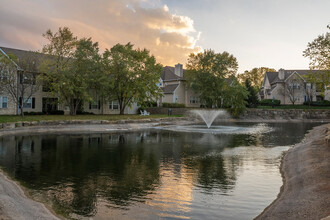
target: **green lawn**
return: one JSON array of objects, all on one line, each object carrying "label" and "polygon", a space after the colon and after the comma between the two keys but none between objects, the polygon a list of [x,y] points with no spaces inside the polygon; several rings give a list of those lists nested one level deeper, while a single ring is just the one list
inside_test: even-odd
[{"label": "green lawn", "polygon": [[170,116],[164,115],[151,115],[147,116],[133,115],[78,115],[74,116],[68,115],[27,115],[22,118],[21,116],[7,115],[0,115],[0,123],[14,122],[27,121],[32,121],[53,120],[104,120],[115,121],[131,119],[136,119],[157,118],[178,117],[182,117],[182,115],[174,115]]},{"label": "green lawn", "polygon": [[259,106],[256,108],[261,109],[304,109],[308,110],[309,109],[329,109],[330,111],[330,106],[315,106],[299,105],[282,105],[278,106],[274,106],[274,108],[271,107],[273,106]]}]

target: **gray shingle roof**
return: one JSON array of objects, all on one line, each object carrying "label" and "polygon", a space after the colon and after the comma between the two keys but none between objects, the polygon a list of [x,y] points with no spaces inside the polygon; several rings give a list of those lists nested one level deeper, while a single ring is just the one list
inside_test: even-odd
[{"label": "gray shingle roof", "polygon": [[[25,61],[30,62],[36,62],[34,66],[36,67],[34,68],[38,68],[40,63],[45,59],[49,58],[51,56],[44,54],[40,53],[31,51],[28,51],[17,49],[2,47],[0,47],[0,49],[1,49],[8,55],[12,54],[13,55],[17,58],[16,63],[19,67],[24,68],[20,65]],[[35,69],[30,69],[32,70],[27,70],[30,71],[38,71]],[[29,65],[30,68],[32,68],[32,65]]]},{"label": "gray shingle roof", "polygon": [[173,93],[175,90],[179,85],[180,84],[170,84],[172,85],[167,85],[164,87],[162,89],[165,95],[166,94],[173,94]]},{"label": "gray shingle roof", "polygon": [[[284,80],[288,78],[292,73],[296,72],[300,75],[302,76],[308,74],[323,72],[320,70],[285,70],[284,73]],[[278,72],[266,72],[266,74],[269,80],[270,84],[273,84],[280,81],[283,81],[278,78]]]},{"label": "gray shingle roof", "polygon": [[[174,67],[166,66],[163,69],[163,71],[161,77],[163,81],[180,80],[184,80],[184,77],[181,77],[180,77],[175,74],[175,69]],[[183,70],[183,76],[184,76],[184,75],[186,71],[187,70]]]}]

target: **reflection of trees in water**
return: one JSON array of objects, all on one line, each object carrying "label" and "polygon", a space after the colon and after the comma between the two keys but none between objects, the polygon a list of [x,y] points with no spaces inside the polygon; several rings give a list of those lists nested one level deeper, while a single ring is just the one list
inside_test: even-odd
[{"label": "reflection of trees in water", "polygon": [[[130,133],[97,134],[85,135],[31,136],[4,137],[0,139],[0,165],[2,166],[19,180],[24,182],[29,188],[38,190],[51,197],[54,203],[62,209],[81,215],[90,216],[95,214],[98,197],[104,198],[115,207],[123,208],[137,201],[145,201],[152,191],[168,192],[170,191],[162,186],[171,179],[186,178],[179,187],[175,188],[176,182],[169,184],[173,191],[178,190],[182,191],[187,187],[185,197],[192,192],[193,187],[197,186],[211,194],[215,189],[225,193],[235,185],[237,168],[242,165],[242,158],[237,156],[223,157],[222,152],[224,148],[232,148],[240,146],[272,146],[273,141],[280,143],[286,143],[297,139],[292,137],[303,136],[307,127],[303,126],[280,124],[275,124],[276,132],[260,135],[222,135],[152,131],[146,131]],[[164,171],[168,177],[163,179]],[[189,173],[188,177],[182,173]]]}]

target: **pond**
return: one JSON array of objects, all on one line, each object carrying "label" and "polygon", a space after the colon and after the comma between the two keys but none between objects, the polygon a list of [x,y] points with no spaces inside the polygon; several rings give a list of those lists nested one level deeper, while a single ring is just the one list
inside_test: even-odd
[{"label": "pond", "polygon": [[56,212],[70,218],[118,219],[253,219],[276,198],[282,184],[282,180],[279,168],[282,154],[294,144],[301,141],[307,131],[317,124],[309,123],[292,123],[252,124],[244,123],[239,126],[247,127],[256,126],[265,128],[263,132],[247,133],[226,133],[222,134],[181,132],[170,130],[152,129],[129,132],[117,132],[97,134],[29,135],[8,136],[0,138],[0,166],[13,178],[22,183],[34,198],[52,205]]}]

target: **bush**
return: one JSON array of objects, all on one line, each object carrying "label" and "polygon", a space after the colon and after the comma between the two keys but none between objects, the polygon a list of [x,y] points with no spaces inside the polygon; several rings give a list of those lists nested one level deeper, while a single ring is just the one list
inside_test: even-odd
[{"label": "bush", "polygon": [[324,101],[318,101],[306,102],[302,103],[305,105],[316,106],[330,106],[330,101],[326,100],[322,100]]},{"label": "bush", "polygon": [[265,99],[260,101],[259,100],[259,105],[264,106],[274,106],[272,105],[276,106],[279,106],[280,104],[280,100],[274,99]]},{"label": "bush", "polygon": [[24,115],[43,115],[43,112],[24,112]]},{"label": "bush", "polygon": [[175,103],[162,103],[162,107],[173,108],[185,108],[185,104]]},{"label": "bush", "polygon": [[94,115],[94,113],[90,112],[83,111],[81,110],[77,110],[76,114],[79,115]]},{"label": "bush", "polygon": [[62,110],[51,110],[53,111],[49,111],[48,114],[51,115],[64,115],[64,111]]}]

